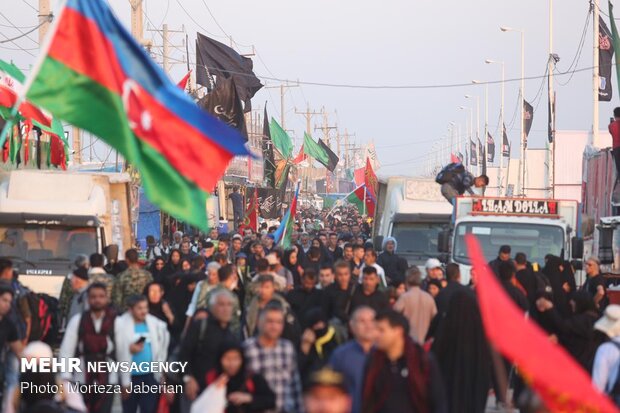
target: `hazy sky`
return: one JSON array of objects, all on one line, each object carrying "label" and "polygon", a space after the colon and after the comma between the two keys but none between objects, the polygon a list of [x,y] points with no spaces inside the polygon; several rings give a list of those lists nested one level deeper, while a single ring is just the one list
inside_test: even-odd
[{"label": "hazy sky", "polygon": [[[519,33],[501,33],[499,27],[503,25],[525,30],[525,76],[540,76],[545,73],[548,51],[548,0],[443,0],[384,0],[380,2],[361,0],[317,0],[304,2],[293,0],[146,0],[146,25],[169,24],[170,29],[185,27],[193,46],[197,29],[229,44],[220,29],[205,7],[205,1],[220,25],[238,44],[255,46],[258,57],[253,57],[256,75],[303,81],[357,85],[438,85],[468,83],[473,79],[500,80],[501,66],[484,64],[486,58],[506,61],[506,79],[520,77]],[[291,89],[286,95],[286,123],[300,142],[305,126],[305,118],[295,114],[294,108],[305,109],[308,102],[312,109],[319,110],[323,105],[331,114],[329,122],[356,134],[358,144],[374,140],[382,166],[380,175],[413,174],[420,172],[433,145],[447,134],[448,122],[456,121],[463,131],[468,112],[457,109],[461,105],[475,105],[475,101],[463,98],[466,93],[481,95],[481,127],[483,123],[483,85],[456,88],[379,90],[306,86]],[[592,122],[591,71],[556,77],[557,99],[557,130],[590,129]],[[557,70],[566,71],[575,57],[590,4],[586,0],[556,1],[554,15],[554,50],[561,58]],[[525,96],[536,108],[529,146],[543,146],[546,138],[546,86],[536,98],[543,79],[526,80]],[[36,25],[35,0],[1,0],[0,11],[18,27]],[[267,99],[269,114],[280,119],[280,98],[278,89],[264,89],[255,96],[253,103],[256,109]],[[500,85],[490,85],[489,90],[489,121],[491,134],[498,129]],[[22,51],[6,50],[16,45],[0,44],[0,55],[26,69],[35,59]],[[517,107],[518,81],[506,83],[506,122],[509,126]],[[592,67],[592,22],[590,18],[586,41],[577,68]],[[128,0],[109,0],[115,11],[128,25],[130,8]],[[615,79],[613,103],[600,105],[601,124],[604,129],[618,95]],[[0,15],[0,33],[12,38],[19,33]],[[173,66],[172,77],[179,80],[187,70],[183,64]],[[516,147],[518,139],[518,117],[508,134]],[[37,47],[33,41],[25,38],[17,41],[23,49]],[[160,34],[146,32],[145,36],[161,44]],[[173,35],[172,42],[177,46],[183,41],[183,35]],[[202,28],[190,19],[180,6],[179,1]],[[251,47],[236,46],[241,53],[250,53]],[[175,49],[173,57],[180,60],[184,53]],[[190,61],[195,61],[194,49],[190,46]],[[267,85],[276,86],[279,82],[266,80]]]}]

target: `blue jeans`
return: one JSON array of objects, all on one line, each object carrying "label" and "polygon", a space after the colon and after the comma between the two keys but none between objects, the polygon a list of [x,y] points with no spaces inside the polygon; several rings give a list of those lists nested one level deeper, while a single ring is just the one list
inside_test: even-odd
[{"label": "blue jeans", "polygon": [[[122,401],[122,407],[123,413],[137,413],[139,407],[140,413],[156,413],[157,406],[159,401],[160,394],[148,392],[146,393],[135,393],[131,392],[129,399]],[[155,379],[153,374],[145,374],[141,375],[132,375],[132,388],[137,385],[139,387],[142,383],[148,386],[160,384]]]}]

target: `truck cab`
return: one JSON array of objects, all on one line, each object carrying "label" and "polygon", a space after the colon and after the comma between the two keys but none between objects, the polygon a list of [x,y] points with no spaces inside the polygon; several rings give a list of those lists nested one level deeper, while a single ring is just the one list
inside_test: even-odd
[{"label": "truck cab", "polygon": [[72,271],[75,258],[80,254],[87,255],[97,252],[102,253],[107,243],[116,243],[120,249],[129,247],[131,234],[128,185],[129,179],[126,174],[101,174],[66,172],[20,170],[0,175],[0,257],[12,260],[22,283],[34,291],[58,297],[65,277]]},{"label": "truck cab", "polygon": [[433,179],[421,178],[390,177],[386,183],[381,183],[379,191],[379,212],[376,216],[381,216],[375,227],[375,244],[378,250],[382,247],[382,243],[385,237],[395,237],[398,246],[397,254],[407,259],[409,265],[416,265],[422,267],[429,258],[438,258],[440,254],[437,248],[437,241],[439,233],[449,227],[451,218],[452,207],[441,195],[439,186]]},{"label": "truck cab", "polygon": [[465,241],[465,234],[473,234],[478,238],[487,262],[497,258],[499,248],[503,245],[511,245],[513,254],[522,252],[526,254],[529,261],[543,267],[545,256],[550,254],[566,258],[580,258],[583,253],[583,240],[579,239],[578,228],[579,204],[575,201],[543,199],[503,198],[459,197],[455,209],[455,220],[451,238],[447,251],[450,255],[450,261],[460,265],[462,282],[467,285],[471,278],[471,266]]}]

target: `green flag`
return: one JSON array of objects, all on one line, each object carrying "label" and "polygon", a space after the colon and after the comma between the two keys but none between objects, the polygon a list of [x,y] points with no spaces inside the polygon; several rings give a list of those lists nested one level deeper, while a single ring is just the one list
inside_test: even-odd
[{"label": "green flag", "polygon": [[312,139],[313,138],[306,133],[304,135],[304,150],[305,154],[312,157],[325,166],[329,164],[330,160],[328,155],[325,151],[323,147],[322,147]]},{"label": "green flag", "polygon": [[274,118],[271,118],[270,126],[270,130],[271,138],[275,146],[281,154],[283,158],[287,159],[291,158],[292,153],[293,149],[293,144],[291,139],[288,135],[283,129],[277,122]]},{"label": "green flag", "polygon": [[620,86],[620,39],[618,35],[618,30],[614,19],[613,8],[611,1],[607,4],[609,4],[609,13],[611,26],[613,46],[616,52],[614,56],[615,58],[616,74],[617,72],[618,83]]}]

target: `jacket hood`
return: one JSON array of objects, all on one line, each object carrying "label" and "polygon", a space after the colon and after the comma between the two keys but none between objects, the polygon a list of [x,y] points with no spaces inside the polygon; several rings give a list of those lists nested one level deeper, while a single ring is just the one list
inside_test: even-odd
[{"label": "jacket hood", "polygon": [[389,237],[384,238],[382,245],[382,250],[385,250],[386,244],[391,241],[394,242],[395,246],[394,252],[396,252],[398,248],[398,244],[397,240],[393,237],[389,236]]}]

